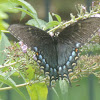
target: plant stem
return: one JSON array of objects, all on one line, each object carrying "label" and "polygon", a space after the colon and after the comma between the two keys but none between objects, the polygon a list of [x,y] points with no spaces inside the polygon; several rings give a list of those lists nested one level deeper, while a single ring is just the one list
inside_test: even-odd
[{"label": "plant stem", "polygon": [[[17,88],[29,85],[32,84],[30,85],[40,82],[38,83],[42,82],[41,83],[45,81],[47,79],[44,78],[43,80],[39,80],[33,81],[27,83],[16,85]],[[0,88],[0,91],[8,90],[13,89],[10,85],[9,87]]]},{"label": "plant stem", "polygon": [[19,61],[12,63],[8,64],[0,65],[0,69],[6,67],[14,65],[19,62],[23,60],[19,60]]},{"label": "plant stem", "polygon": [[100,13],[100,11],[96,11],[98,12],[93,12],[86,14],[82,16],[80,16],[77,18],[75,18],[75,20],[66,21],[65,23],[59,25],[48,31],[48,33],[53,32],[57,29],[63,26],[67,26],[66,25],[68,26],[73,23],[77,22],[77,21],[82,19],[91,17],[93,15]]}]

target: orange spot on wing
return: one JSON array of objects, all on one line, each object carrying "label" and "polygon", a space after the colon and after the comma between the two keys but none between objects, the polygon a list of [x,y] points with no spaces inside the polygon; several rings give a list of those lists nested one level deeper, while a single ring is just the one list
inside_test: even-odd
[{"label": "orange spot on wing", "polygon": [[76,47],[75,52],[78,52],[78,49]]},{"label": "orange spot on wing", "polygon": [[36,53],[37,56],[40,54]]}]

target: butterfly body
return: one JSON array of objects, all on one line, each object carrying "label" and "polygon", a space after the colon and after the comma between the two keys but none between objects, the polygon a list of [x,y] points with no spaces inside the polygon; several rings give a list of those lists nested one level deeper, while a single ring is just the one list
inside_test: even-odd
[{"label": "butterfly body", "polygon": [[100,18],[90,18],[82,20],[81,20],[75,23],[70,25],[64,29],[57,35],[51,36],[46,32],[38,28],[32,26],[16,24],[10,26],[8,29],[11,33],[13,35],[19,40],[28,45],[28,47],[32,47],[30,48],[36,52],[37,59],[40,61],[40,66],[43,66],[44,68],[44,73],[47,73],[48,71],[50,78],[50,82],[53,80],[59,79],[60,76],[63,80],[63,78],[66,77],[68,78],[68,74],[72,71],[73,71],[73,68],[76,64],[78,58],[79,48],[81,43],[81,45],[83,44],[87,42],[88,42],[88,38],[90,38],[92,34],[96,34],[95,33],[100,27]]}]

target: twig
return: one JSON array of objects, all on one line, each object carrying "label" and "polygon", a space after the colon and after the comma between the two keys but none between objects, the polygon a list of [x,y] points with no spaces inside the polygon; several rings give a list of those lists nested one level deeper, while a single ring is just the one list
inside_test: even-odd
[{"label": "twig", "polygon": [[[32,81],[27,83],[16,85],[17,88],[25,86],[34,84],[40,82],[38,83],[43,82],[47,79],[44,78],[44,79],[40,81],[41,80]],[[9,87],[0,88],[0,91],[8,90],[13,89],[10,85]]]},{"label": "twig", "polygon": [[77,18],[75,18],[75,20],[66,21],[65,23],[59,25],[48,31],[48,33],[53,32],[57,29],[63,26],[68,25],[68,26],[76,21],[77,21],[83,18],[88,18],[92,16],[93,15],[100,13],[100,11],[96,11],[98,12],[92,12],[88,14],[86,14],[83,16],[81,16]]},{"label": "twig", "polygon": [[[11,87],[3,87],[5,88],[0,88],[0,91],[9,90],[13,88]],[[22,84],[16,85],[16,87],[22,87],[28,85],[29,85],[29,83],[26,83]]]},{"label": "twig", "polygon": [[12,63],[8,64],[0,65],[0,69],[6,67],[14,65],[19,62],[23,60],[19,60],[19,61]]},{"label": "twig", "polygon": [[5,30],[1,30],[1,32],[7,33],[11,33],[10,32]]}]

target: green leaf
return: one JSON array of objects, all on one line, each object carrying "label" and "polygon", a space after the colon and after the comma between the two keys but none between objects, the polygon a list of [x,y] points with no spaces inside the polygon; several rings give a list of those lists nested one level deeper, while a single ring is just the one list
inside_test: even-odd
[{"label": "green leaf", "polygon": [[32,19],[30,20],[25,24],[37,27],[42,29],[46,27],[47,22],[43,21],[45,20],[38,19],[38,21],[40,25],[39,27],[38,24],[36,20]]},{"label": "green leaf", "polygon": [[47,96],[48,92],[47,85],[46,87],[45,83],[36,83],[31,86],[27,86],[27,89],[29,94],[31,98],[31,100],[47,100]]},{"label": "green leaf", "polygon": [[48,22],[46,26],[46,29],[49,29],[60,24],[60,22],[56,21],[50,21],[52,22]]},{"label": "green leaf", "polygon": [[2,37],[2,38],[0,42],[0,64],[3,64],[6,57],[7,52],[5,52],[5,50],[9,45],[10,47],[10,42],[9,41],[3,32],[1,33]]},{"label": "green leaf", "polygon": [[27,2],[23,0],[16,0],[15,2],[20,5],[27,9],[28,11],[36,15],[37,15],[37,13],[35,9]]},{"label": "green leaf", "polygon": [[9,1],[8,0],[0,0],[0,3],[4,3]]},{"label": "green leaf", "polygon": [[29,80],[29,81],[33,79],[35,76],[35,69],[33,69],[33,65],[29,65],[25,66],[29,68],[26,70],[27,76],[27,77]]},{"label": "green leaf", "polygon": [[59,15],[52,13],[52,15],[56,17],[59,22],[61,22],[61,17]]},{"label": "green leaf", "polygon": [[[20,21],[25,17],[26,13],[24,12],[22,12],[21,16]],[[22,9],[26,10],[23,6]]]},{"label": "green leaf", "polygon": [[[36,20],[36,22],[39,28],[40,28],[41,23],[40,24],[38,19],[37,13],[34,8],[30,4],[23,0],[16,0],[14,2],[15,2],[23,7],[21,8],[18,7],[18,8],[14,8],[21,11],[24,12],[24,13],[22,13],[21,20],[25,16],[25,13],[32,17],[32,18]],[[13,1],[13,0],[12,0]]]},{"label": "green leaf", "polygon": [[4,30],[7,29],[9,25],[7,24],[9,23],[4,22],[6,21],[0,20],[0,30]]},{"label": "green leaf", "polygon": [[27,14],[33,18],[36,22],[39,28],[40,26],[40,24],[37,16],[31,13],[24,9],[20,8],[13,8],[19,10],[26,13]]},{"label": "green leaf", "polygon": [[7,0],[9,1],[1,4],[0,5],[0,10],[4,12],[17,13],[18,11],[19,10],[12,9],[10,8],[15,8],[13,7],[18,6],[18,4],[10,2],[10,0]]},{"label": "green leaf", "polygon": [[[8,70],[8,74],[7,72],[5,76],[5,74],[3,75],[1,72],[0,74],[4,76],[6,78],[4,79],[8,79],[9,78],[10,81],[15,85],[17,84],[9,77],[14,73],[16,72],[16,69],[14,69],[9,72]],[[0,87],[2,87],[3,83],[2,84],[1,82]]]},{"label": "green leaf", "polygon": [[55,87],[51,89],[52,88],[48,87],[48,97],[49,99],[47,100],[68,100],[68,85],[66,81],[64,80],[60,80],[56,82],[56,86]]},{"label": "green leaf", "polygon": [[12,88],[16,90],[16,92],[17,92],[26,100],[28,100],[24,97],[26,96],[13,84],[9,79],[10,78],[7,79],[1,75],[0,76],[0,81],[12,87]]},{"label": "green leaf", "polygon": [[23,12],[27,14],[33,18],[35,18],[37,17],[33,15],[33,14],[22,8],[17,7],[12,9],[16,9]]},{"label": "green leaf", "polygon": [[[68,83],[64,80],[59,80],[59,84],[61,91],[62,95],[64,95],[68,94]],[[65,90],[65,88],[66,88],[66,89]]]},{"label": "green leaf", "polygon": [[53,21],[53,20],[52,16],[49,11],[49,22]]},{"label": "green leaf", "polygon": [[0,19],[7,19],[8,17],[8,15],[2,11],[0,11]]}]

